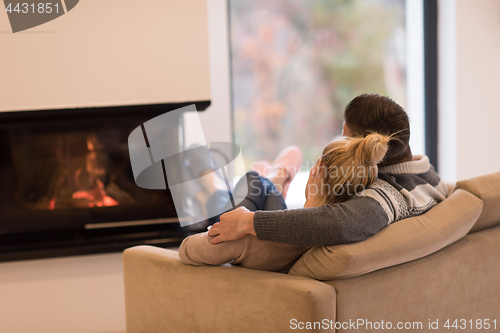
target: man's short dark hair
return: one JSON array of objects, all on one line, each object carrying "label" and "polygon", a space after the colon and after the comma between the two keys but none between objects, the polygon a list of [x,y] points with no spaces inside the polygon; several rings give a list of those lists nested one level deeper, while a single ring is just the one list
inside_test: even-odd
[{"label": "man's short dark hair", "polygon": [[364,137],[373,132],[389,136],[394,135],[395,140],[390,140],[388,151],[381,164],[386,165],[400,163],[408,159],[411,155],[411,151],[409,145],[410,131],[409,120],[408,116],[402,107],[391,99],[387,97],[376,94],[364,94],[356,97],[345,107],[344,119],[347,126],[353,136],[360,136]]}]

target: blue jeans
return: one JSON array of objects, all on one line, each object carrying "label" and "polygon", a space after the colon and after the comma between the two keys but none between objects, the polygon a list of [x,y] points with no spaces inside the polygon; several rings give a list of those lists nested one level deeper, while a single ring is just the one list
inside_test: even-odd
[{"label": "blue jeans", "polygon": [[251,211],[264,210],[283,210],[287,208],[283,197],[276,187],[269,179],[259,176],[255,171],[250,171],[245,176],[240,179],[231,195],[238,204],[233,207],[232,202],[228,199],[226,191],[216,191],[208,200],[206,206],[209,216],[216,215],[208,220],[210,225],[220,221],[220,214],[217,212],[226,212],[238,207],[243,206]]}]

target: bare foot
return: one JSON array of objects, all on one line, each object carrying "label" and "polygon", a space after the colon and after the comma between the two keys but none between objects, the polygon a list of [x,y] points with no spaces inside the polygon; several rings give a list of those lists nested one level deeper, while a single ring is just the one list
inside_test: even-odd
[{"label": "bare foot", "polygon": [[267,177],[276,185],[277,189],[281,191],[282,196],[286,199],[288,189],[291,182],[295,176],[299,169],[302,163],[302,153],[300,149],[296,146],[289,146],[284,149],[281,152],[272,164],[272,168]]},{"label": "bare foot", "polygon": [[260,176],[268,178],[267,177],[267,175],[272,168],[272,165],[267,161],[263,160],[261,161],[255,162],[251,164],[251,169],[259,174]]}]

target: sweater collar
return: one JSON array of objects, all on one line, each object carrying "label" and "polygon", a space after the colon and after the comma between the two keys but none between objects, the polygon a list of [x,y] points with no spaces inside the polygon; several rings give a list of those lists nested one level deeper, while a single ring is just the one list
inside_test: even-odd
[{"label": "sweater collar", "polygon": [[414,155],[414,160],[406,162],[385,166],[379,168],[379,173],[405,174],[411,173],[416,174],[421,174],[429,171],[431,166],[428,157],[424,155]]}]

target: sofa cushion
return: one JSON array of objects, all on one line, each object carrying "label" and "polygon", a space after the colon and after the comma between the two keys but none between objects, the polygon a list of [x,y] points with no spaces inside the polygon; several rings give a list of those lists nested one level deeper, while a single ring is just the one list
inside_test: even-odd
[{"label": "sofa cushion", "polygon": [[499,225],[500,225],[500,172],[478,177],[463,181],[457,182],[455,189],[463,189],[475,195],[483,201],[483,210],[474,226],[472,228],[470,232],[471,233],[479,231]]},{"label": "sofa cushion", "polygon": [[421,258],[433,253],[462,238],[467,234],[482,211],[482,201],[470,193],[460,189],[454,191],[451,196],[422,215],[395,222],[367,240],[361,242],[334,246],[312,248],[299,259],[290,270],[289,274],[323,280],[330,280],[357,276],[380,269],[393,266]]}]

